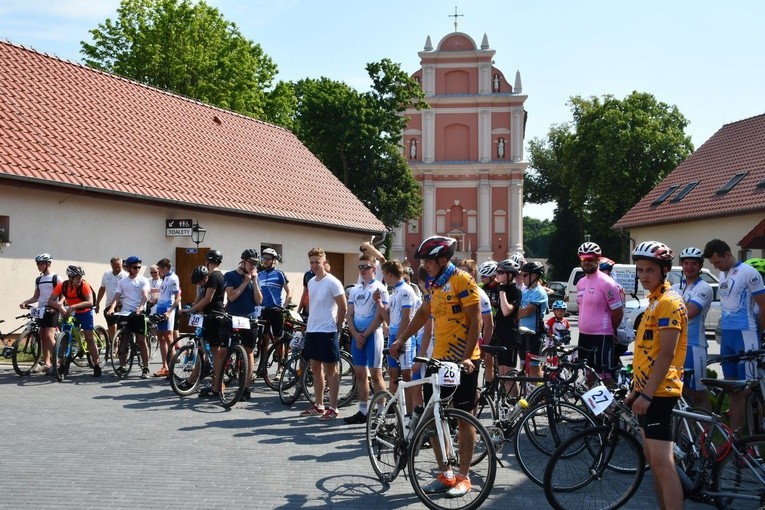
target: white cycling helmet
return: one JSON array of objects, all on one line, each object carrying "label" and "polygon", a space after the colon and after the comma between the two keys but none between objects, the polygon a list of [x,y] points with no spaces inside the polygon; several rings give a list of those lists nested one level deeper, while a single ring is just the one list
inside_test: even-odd
[{"label": "white cycling helmet", "polygon": [[495,276],[497,271],[497,261],[490,260],[483,263],[479,266],[478,271],[479,277],[484,278],[489,278]]},{"label": "white cycling helmet", "polygon": [[657,262],[661,265],[670,267],[674,258],[674,252],[666,244],[656,241],[646,241],[639,244],[632,252],[632,261],[643,260],[650,260]]},{"label": "white cycling helmet", "polygon": [[524,263],[525,265],[526,261],[524,255],[520,252],[516,252],[512,254],[508,260],[512,260],[518,267],[519,269]]},{"label": "white cycling helmet", "polygon": [[703,262],[704,260],[703,252],[699,249],[695,247],[688,247],[681,251],[679,255],[680,262],[686,259],[694,259],[700,261],[698,262]]},{"label": "white cycling helmet", "polygon": [[588,241],[579,246],[578,251],[578,256],[589,255],[594,255],[598,257],[602,256],[602,251],[599,245],[593,242]]},{"label": "white cycling helmet", "polygon": [[52,256],[48,253],[41,253],[43,254],[38,254],[35,258],[35,262],[37,263],[50,262],[53,260]]}]

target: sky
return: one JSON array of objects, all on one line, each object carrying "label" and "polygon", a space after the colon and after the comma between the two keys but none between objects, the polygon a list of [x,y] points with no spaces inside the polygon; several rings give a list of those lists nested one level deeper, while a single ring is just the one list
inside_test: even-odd
[{"label": "sky", "polygon": [[[371,84],[364,68],[367,63],[389,58],[411,74],[420,68],[419,53],[429,35],[434,46],[454,29],[455,5],[458,13],[458,30],[471,36],[479,46],[485,32],[495,55],[495,66],[510,78],[520,70],[528,115],[526,141],[545,137],[551,126],[571,121],[569,97],[613,95],[620,99],[635,91],[651,93],[660,101],[677,106],[690,122],[686,130],[697,148],[725,124],[765,113],[762,89],[765,81],[765,1],[739,0],[724,3],[705,0],[645,0],[639,3],[610,0],[557,1],[466,0],[208,0],[226,19],[237,24],[243,36],[259,44],[278,66],[278,80],[327,77],[366,91]],[[0,38],[72,61],[81,61],[80,41],[90,41],[89,30],[115,15],[120,0],[0,0]],[[553,204],[526,204],[524,215],[551,220]]]}]

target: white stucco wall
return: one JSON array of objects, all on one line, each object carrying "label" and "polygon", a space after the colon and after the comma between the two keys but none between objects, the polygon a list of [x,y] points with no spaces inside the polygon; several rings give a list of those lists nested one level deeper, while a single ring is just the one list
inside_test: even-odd
[{"label": "white stucco wall", "polygon": [[110,257],[137,255],[144,260],[144,275],[148,277],[148,266],[165,257],[174,261],[176,247],[194,248],[190,237],[165,237],[165,219],[192,218],[208,231],[202,246],[220,249],[224,255],[223,270],[234,268],[244,247],[260,250],[262,243],[281,244],[283,262],[279,267],[288,275],[295,303],[302,293],[302,275],[308,268],[307,252],[316,245],[328,252],[345,253],[345,280],[353,284],[357,276],[356,262],[359,244],[370,239],[368,234],[345,232],[322,227],[298,226],[275,220],[252,219],[208,212],[191,211],[180,206],[149,205],[116,197],[92,198],[73,192],[46,191],[1,183],[0,188],[0,215],[10,217],[10,238],[12,242],[0,255],[0,291],[4,297],[0,305],[0,318],[13,325],[12,318],[21,313],[17,303],[32,296],[34,291],[34,278],[38,275],[33,259],[37,253],[50,252],[54,258],[53,270],[63,276],[68,263],[84,266],[87,280],[97,289],[103,272],[108,270]]}]

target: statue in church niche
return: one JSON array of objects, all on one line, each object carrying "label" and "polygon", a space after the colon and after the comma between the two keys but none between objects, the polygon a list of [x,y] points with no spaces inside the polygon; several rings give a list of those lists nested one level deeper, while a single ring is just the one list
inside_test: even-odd
[{"label": "statue in church niche", "polygon": [[504,159],[505,155],[505,142],[504,138],[499,138],[497,142],[497,155],[499,159]]},{"label": "statue in church niche", "polygon": [[417,143],[416,139],[411,139],[410,144],[410,152],[409,150],[410,159],[416,159],[417,155]]},{"label": "statue in church niche", "polygon": [[492,84],[493,82],[493,92],[497,93],[498,92],[500,91],[500,80],[499,75],[495,73],[493,77]]}]

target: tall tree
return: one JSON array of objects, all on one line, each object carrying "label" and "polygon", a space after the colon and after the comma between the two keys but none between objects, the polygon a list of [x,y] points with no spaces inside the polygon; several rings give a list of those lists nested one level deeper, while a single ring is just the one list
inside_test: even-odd
[{"label": "tall tree", "polygon": [[298,105],[293,129],[301,141],[374,213],[390,228],[418,215],[422,206],[419,188],[401,151],[400,134],[406,124],[403,111],[411,105],[422,107],[423,90],[392,61],[385,59],[380,62],[367,64],[367,70],[372,81],[371,92],[361,93],[344,83],[325,78],[301,80],[294,85]]},{"label": "tall tree", "polygon": [[209,5],[203,0],[122,0],[115,21],[109,18],[90,31],[94,42],[81,42],[81,52],[87,65],[133,79],[140,82],[247,115],[289,127],[294,109],[294,97],[290,87],[285,85],[272,87],[278,68],[261,47],[242,36],[236,24],[225,20],[219,10]]},{"label": "tall tree", "polygon": [[551,263],[555,268],[555,277],[561,277],[576,261],[576,247],[588,234],[611,258],[622,259],[627,254],[628,238],[610,227],[694,150],[691,141],[684,131],[689,122],[676,107],[658,101],[649,93],[634,92],[621,101],[611,96],[584,98],[577,96],[571,98],[573,123],[552,127],[546,140],[534,139],[530,144],[530,165],[534,171],[527,173],[525,199],[531,203],[557,202],[555,221],[556,233],[552,235]]}]

